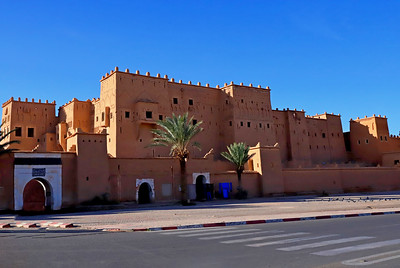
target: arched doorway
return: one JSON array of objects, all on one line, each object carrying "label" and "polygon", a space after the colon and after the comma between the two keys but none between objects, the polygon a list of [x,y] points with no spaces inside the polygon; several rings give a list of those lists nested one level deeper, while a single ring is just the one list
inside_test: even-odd
[{"label": "arched doorway", "polygon": [[150,185],[146,182],[144,182],[140,184],[138,192],[138,203],[141,204],[151,203],[152,190]]},{"label": "arched doorway", "polygon": [[205,190],[205,186],[206,180],[205,176],[201,175],[199,175],[196,179],[196,200],[201,201],[205,199],[206,199]]},{"label": "arched doorway", "polygon": [[29,181],[26,185],[23,192],[23,211],[41,211],[50,210],[52,204],[51,187],[47,181],[39,178],[36,178]]}]

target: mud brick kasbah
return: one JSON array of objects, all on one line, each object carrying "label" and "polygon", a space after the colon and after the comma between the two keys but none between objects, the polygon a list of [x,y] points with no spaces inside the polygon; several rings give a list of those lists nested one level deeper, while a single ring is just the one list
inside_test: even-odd
[{"label": "mud brick kasbah", "polygon": [[136,201],[140,203],[179,200],[179,162],[169,156],[169,148],[148,146],[152,140],[151,130],[157,127],[156,122],[172,115],[188,113],[198,122],[202,121],[203,131],[194,139],[201,144],[202,151],[191,150],[187,166],[187,181],[190,199],[206,199],[205,189],[212,189],[212,196],[219,191],[220,183],[232,183],[233,194],[237,185],[237,178],[232,165],[221,157],[220,153],[226,150],[226,146],[234,142],[245,142],[251,147],[250,152],[255,154],[246,166],[242,179],[243,187],[250,197],[290,194],[361,192],[400,190],[400,138],[389,134],[386,116],[377,115],[350,120],[350,131],[343,133],[340,115],[325,113],[309,116],[302,110],[282,109],[272,109],[269,87],[230,83],[215,87],[189,82],[185,83],[159,74],[152,76],[148,73],[120,71],[117,67],[101,78],[100,97],[84,101],[73,99],[59,108],[56,115],[56,102],[11,98],[2,105],[3,131],[17,130],[8,138],[21,141],[12,145],[17,151],[0,157],[0,210],[57,210],[95,200],[106,201]]}]

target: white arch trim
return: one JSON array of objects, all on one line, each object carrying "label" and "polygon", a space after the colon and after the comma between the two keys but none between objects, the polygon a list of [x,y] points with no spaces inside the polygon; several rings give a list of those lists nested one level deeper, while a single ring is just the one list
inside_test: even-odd
[{"label": "white arch trim", "polygon": [[145,178],[143,179],[136,179],[136,201],[138,201],[139,195],[139,189],[141,184],[144,183],[148,183],[150,185],[151,189],[151,199],[154,200],[155,198],[154,180],[154,179],[149,178]]},{"label": "white arch trim", "polygon": [[210,173],[208,172],[204,172],[206,173],[193,173],[192,176],[193,180],[193,184],[196,184],[196,181],[197,177],[203,175],[205,177],[206,181],[205,183],[208,184],[210,184]]},{"label": "white arch trim", "polygon": [[[50,185],[51,191],[51,200],[52,198],[51,207],[52,210],[57,210],[61,209],[62,203],[62,165],[14,165],[14,210],[23,210],[23,192],[27,183],[33,179],[38,178],[46,181]],[[31,158],[37,157],[44,158],[48,158],[61,157],[61,154],[38,154],[16,153],[14,158],[22,158],[20,157]],[[45,169],[45,172],[44,176],[33,176],[33,169]]]}]

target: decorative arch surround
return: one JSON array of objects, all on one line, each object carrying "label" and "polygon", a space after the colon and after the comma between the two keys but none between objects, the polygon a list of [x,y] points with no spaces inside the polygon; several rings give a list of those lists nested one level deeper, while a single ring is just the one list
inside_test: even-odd
[{"label": "decorative arch surround", "polygon": [[193,180],[193,184],[196,184],[196,180],[198,176],[202,176],[201,175],[205,177],[206,181],[205,182],[206,184],[210,184],[210,173],[208,172],[204,172],[206,173],[193,173],[192,176]]},{"label": "decorative arch surround", "polygon": [[51,193],[51,202],[50,206],[52,210],[57,210],[61,209],[62,201],[62,173],[61,154],[43,153],[15,153],[14,172],[14,210],[22,210],[24,201],[23,198],[23,194],[26,184],[33,179],[37,179],[45,181],[49,186]]},{"label": "decorative arch surround", "polygon": [[148,183],[150,185],[151,191],[151,200],[154,200],[155,198],[154,180],[154,179],[149,178],[145,178],[143,179],[136,179],[136,201],[140,200],[139,199],[139,189],[141,184],[144,183]]}]

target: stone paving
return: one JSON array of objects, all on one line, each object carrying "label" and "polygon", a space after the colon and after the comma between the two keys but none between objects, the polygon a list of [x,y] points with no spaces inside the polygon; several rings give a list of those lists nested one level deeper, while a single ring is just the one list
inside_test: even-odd
[{"label": "stone paving", "polygon": [[130,229],[188,225],[195,224],[275,219],[295,217],[310,217],[330,215],[370,213],[377,212],[387,212],[400,210],[400,192],[340,195],[324,197],[306,196],[271,198],[259,198],[244,200],[218,200],[206,202],[199,202],[194,206],[183,206],[171,203],[165,204],[151,204],[147,205],[125,204],[115,207],[123,209],[104,210],[58,214],[26,216],[7,214],[0,215],[0,224],[20,222],[56,222],[71,223],[85,229],[105,229],[109,228]]}]

